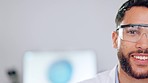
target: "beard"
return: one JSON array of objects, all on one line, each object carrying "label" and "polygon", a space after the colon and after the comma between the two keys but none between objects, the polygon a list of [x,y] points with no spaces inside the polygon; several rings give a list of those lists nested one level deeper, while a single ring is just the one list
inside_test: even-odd
[{"label": "beard", "polygon": [[[131,56],[132,58],[131,54],[134,53],[148,53],[148,49],[144,50],[140,50],[131,52],[127,55],[124,55],[121,49],[118,51],[118,57],[121,67],[121,69],[125,72],[130,76],[137,79],[144,79],[148,78],[148,69],[147,72],[143,73],[141,73],[135,72],[130,63],[130,60],[129,60]],[[126,56],[128,57],[125,57]]]}]

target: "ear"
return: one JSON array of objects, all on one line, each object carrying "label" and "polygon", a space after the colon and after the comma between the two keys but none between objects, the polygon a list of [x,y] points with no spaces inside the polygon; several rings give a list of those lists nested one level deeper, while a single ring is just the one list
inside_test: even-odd
[{"label": "ear", "polygon": [[115,31],[112,32],[112,37],[113,47],[116,48],[118,47],[118,33]]}]

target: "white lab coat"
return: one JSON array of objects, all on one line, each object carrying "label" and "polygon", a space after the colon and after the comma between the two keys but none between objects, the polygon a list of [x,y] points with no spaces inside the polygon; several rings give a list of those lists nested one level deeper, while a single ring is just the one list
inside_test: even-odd
[{"label": "white lab coat", "polygon": [[111,70],[100,73],[96,76],[94,78],[90,79],[80,82],[81,83],[115,83],[115,79],[116,67],[115,67]]}]

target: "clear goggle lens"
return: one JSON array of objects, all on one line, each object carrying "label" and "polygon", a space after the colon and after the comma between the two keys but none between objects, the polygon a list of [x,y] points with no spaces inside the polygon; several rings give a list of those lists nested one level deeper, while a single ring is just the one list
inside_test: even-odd
[{"label": "clear goggle lens", "polygon": [[131,24],[127,25],[123,25],[119,26],[117,30],[118,30],[119,37],[123,40],[133,42],[137,42],[142,36],[146,36],[147,39],[148,37],[148,24]]}]

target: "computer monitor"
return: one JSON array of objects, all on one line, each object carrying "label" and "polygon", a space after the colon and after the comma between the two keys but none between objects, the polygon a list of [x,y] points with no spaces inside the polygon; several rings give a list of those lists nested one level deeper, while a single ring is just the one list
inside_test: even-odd
[{"label": "computer monitor", "polygon": [[74,83],[87,79],[91,78],[96,74],[97,70],[97,65],[96,56],[95,52],[91,51],[45,51],[29,51],[24,54],[23,68],[23,83]]}]

